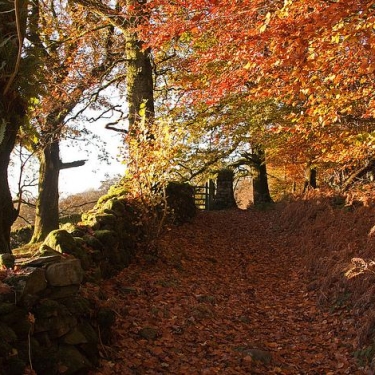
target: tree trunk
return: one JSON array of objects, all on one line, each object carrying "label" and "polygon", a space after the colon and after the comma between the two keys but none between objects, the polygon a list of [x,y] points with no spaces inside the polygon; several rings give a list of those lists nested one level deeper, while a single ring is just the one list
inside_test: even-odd
[{"label": "tree trunk", "polygon": [[10,253],[10,236],[11,226],[17,217],[18,213],[13,206],[13,204],[8,182],[8,167],[10,159],[10,155],[14,146],[16,137],[19,127],[17,117],[12,124],[8,123],[6,124],[4,117],[0,115],[0,253]]},{"label": "tree trunk", "polygon": [[305,172],[305,180],[303,192],[305,192],[310,189],[316,189],[317,187],[317,169],[310,166],[308,166]]},{"label": "tree trunk", "polygon": [[41,153],[40,158],[39,178],[38,197],[36,205],[36,211],[34,232],[30,242],[33,243],[41,241],[53,230],[58,229],[59,225],[59,209],[58,205],[59,197],[58,185],[59,181],[59,175],[61,162],[59,152],[59,141],[56,139],[47,144]]},{"label": "tree trunk", "polygon": [[266,164],[265,159],[265,153],[262,147],[258,146],[253,148],[251,158],[252,161],[251,166],[253,178],[253,199],[254,205],[265,203],[269,203],[273,202],[269,190],[267,172]]},{"label": "tree trunk", "polygon": [[[154,117],[153,74],[151,59],[151,53],[150,49],[142,50],[142,41],[139,41],[137,35],[130,31],[125,32],[126,40],[126,48],[127,70],[126,75],[127,85],[127,99],[129,110],[129,134],[137,129],[136,123],[144,116],[147,121],[152,121]],[[127,5],[132,8],[139,7],[141,2],[132,0],[127,0]],[[130,23],[137,24],[142,17],[135,17]],[[142,13],[142,7],[138,11]],[[150,138],[152,138],[152,134],[149,134]]]},{"label": "tree trunk", "polygon": [[1,67],[0,72],[0,253],[10,253],[10,231],[13,223],[17,216],[17,211],[14,209],[8,181],[8,168],[10,159],[10,155],[13,150],[18,131],[26,115],[27,105],[21,96],[18,83],[20,62],[22,58],[20,51],[22,46],[26,28],[27,8],[27,2],[23,0],[17,3],[18,7],[18,12],[16,16],[15,2],[11,1],[0,1],[0,63]]}]

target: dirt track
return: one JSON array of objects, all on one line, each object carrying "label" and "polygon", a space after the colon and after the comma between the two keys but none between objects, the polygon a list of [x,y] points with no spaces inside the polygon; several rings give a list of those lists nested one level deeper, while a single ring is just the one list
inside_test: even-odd
[{"label": "dirt track", "polygon": [[288,234],[279,229],[279,213],[275,211],[262,212],[253,210],[247,211],[232,210],[213,212],[201,212],[192,223],[170,228],[160,241],[158,257],[141,256],[128,268],[115,278],[107,281],[103,288],[108,298],[107,304],[117,311],[116,333],[112,345],[102,350],[108,359],[103,360],[101,369],[91,374],[184,374],[188,375],[235,374],[333,375],[346,374],[365,374],[357,369],[353,354],[354,338],[349,329],[352,323],[350,316],[317,307],[315,291],[308,291],[309,280],[300,255],[300,249],[288,247]]}]

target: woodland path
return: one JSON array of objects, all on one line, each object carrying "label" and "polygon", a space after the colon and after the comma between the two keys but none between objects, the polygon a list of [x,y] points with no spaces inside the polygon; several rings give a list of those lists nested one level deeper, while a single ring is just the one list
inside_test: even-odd
[{"label": "woodland path", "polygon": [[158,257],[140,256],[132,265],[102,287],[103,293],[109,296],[107,302],[117,313],[116,333],[111,347],[102,350],[113,359],[102,361],[102,367],[93,374],[120,374],[124,375],[165,374],[205,375],[218,374],[255,374],[314,375],[363,374],[357,367],[353,358],[352,337],[349,332],[350,318],[319,307],[314,291],[308,291],[309,280],[298,249],[288,247],[288,234],[279,229],[279,215],[278,211],[230,210],[214,212],[201,212],[192,222],[179,227],[172,227],[160,241],[160,251]]}]

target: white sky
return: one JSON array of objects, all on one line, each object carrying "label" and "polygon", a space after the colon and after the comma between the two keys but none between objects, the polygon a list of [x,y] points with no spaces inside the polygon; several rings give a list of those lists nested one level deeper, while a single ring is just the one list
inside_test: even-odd
[{"label": "white sky", "polygon": [[88,156],[85,152],[79,151],[77,147],[67,147],[67,141],[60,146],[61,160],[64,162],[70,162],[75,160],[88,159],[84,166],[68,169],[64,169],[60,171],[60,179],[59,184],[61,197],[81,192],[92,189],[96,189],[100,187],[102,181],[106,180],[106,175],[113,176],[117,174],[123,175],[125,171],[125,165],[121,162],[122,158],[119,148],[122,144],[122,138],[121,134],[105,129],[103,125],[95,124],[92,129],[103,141],[107,143],[106,149],[110,156],[110,164],[99,159],[98,151],[98,147],[94,145],[83,146],[88,149]]},{"label": "white sky", "polygon": [[[90,126],[90,128],[102,141],[106,142],[106,150],[110,157],[109,164],[99,158],[99,146],[94,144],[75,146],[69,145],[69,141],[63,141],[60,145],[61,160],[66,163],[78,160],[87,159],[85,165],[80,167],[60,170],[60,174],[59,187],[60,197],[64,198],[70,195],[93,189],[100,188],[101,182],[118,174],[124,175],[125,170],[125,166],[122,162],[123,157],[120,154],[120,148],[123,143],[122,134],[113,131],[105,129],[103,125],[98,123]],[[9,182],[13,198],[16,198],[19,169],[19,163],[16,158],[13,158],[14,166],[10,166],[9,171]],[[37,176],[37,170],[33,172],[30,165],[28,170],[26,170],[26,174]],[[30,190],[34,196],[37,196],[37,187]],[[39,167],[34,164],[34,169]]]}]

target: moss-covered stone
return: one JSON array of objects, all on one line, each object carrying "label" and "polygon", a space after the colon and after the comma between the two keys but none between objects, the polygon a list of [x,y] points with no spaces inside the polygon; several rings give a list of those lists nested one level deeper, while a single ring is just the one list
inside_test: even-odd
[{"label": "moss-covered stone", "polygon": [[63,306],[56,301],[51,299],[45,299],[39,302],[39,304],[34,310],[35,317],[38,319],[45,319],[58,316],[61,311],[65,309],[65,306]]},{"label": "moss-covered stone", "polygon": [[118,217],[122,217],[126,215],[127,211],[124,203],[123,200],[120,200],[116,198],[113,198],[104,203],[103,208],[105,213],[106,212],[111,212]]},{"label": "moss-covered stone", "polygon": [[35,256],[41,257],[54,256],[60,256],[61,258],[61,252],[55,250],[45,244],[42,244],[39,249],[39,251]]},{"label": "moss-covered stone", "polygon": [[39,251],[39,249],[41,245],[41,243],[36,243],[32,244],[28,244],[21,246],[23,247],[16,248],[12,250],[13,255],[17,258],[26,258],[35,256]]},{"label": "moss-covered stone", "polygon": [[89,344],[90,343],[97,344],[99,341],[98,335],[94,329],[91,324],[90,325],[87,321],[83,321],[80,325],[79,328],[86,338]]},{"label": "moss-covered stone", "polygon": [[111,186],[109,189],[107,194],[99,198],[98,202],[95,208],[97,208],[103,205],[109,200],[116,199],[120,199],[128,194],[129,189],[127,188],[126,184],[120,183],[121,184]]},{"label": "moss-covered stone", "polygon": [[99,230],[95,231],[94,235],[102,244],[104,249],[116,250],[118,248],[119,242],[119,237],[116,231],[110,230]]},{"label": "moss-covered stone", "polygon": [[80,259],[69,259],[56,263],[52,263],[47,267],[45,275],[48,282],[50,286],[56,286],[60,287],[72,285],[78,285],[82,282],[84,273],[82,269]]},{"label": "moss-covered stone", "polygon": [[53,339],[61,337],[65,335],[74,328],[77,324],[77,320],[74,316],[70,315],[62,315],[58,314],[60,315],[44,319],[37,319],[35,323],[34,330],[35,333],[48,332],[48,335]]},{"label": "moss-covered stone", "polygon": [[88,270],[93,264],[93,260],[91,254],[86,250],[85,249],[86,244],[83,238],[78,237],[74,237],[74,239],[77,245],[77,246],[76,250],[71,254],[73,255],[81,261],[81,265],[84,270]]},{"label": "moss-covered stone", "polygon": [[94,230],[99,228],[99,224],[96,220],[96,212],[94,211],[88,211],[90,212],[83,213],[81,217],[82,223],[84,225],[88,226]]},{"label": "moss-covered stone", "polygon": [[97,238],[92,235],[88,234],[86,234],[83,238],[83,239],[88,246],[95,250],[103,251],[103,245]]},{"label": "moss-covered stone", "polygon": [[[60,339],[65,344],[77,346],[84,346],[84,344],[92,344],[96,346],[98,342],[98,337],[96,333],[92,327],[88,322],[82,322]],[[92,352],[92,347],[90,351]]]},{"label": "moss-covered stone", "polygon": [[75,327],[65,335],[61,338],[61,342],[68,345],[73,345],[75,346],[80,344],[84,344],[88,343],[88,340],[78,326],[76,327]]},{"label": "moss-covered stone", "polygon": [[110,230],[97,230],[94,235],[103,245],[103,254],[105,259],[116,268],[121,268],[122,262],[119,250],[119,243],[120,245],[119,237],[116,231]]},{"label": "moss-covered stone", "polygon": [[64,371],[64,375],[73,375],[79,373],[83,373],[84,370],[88,370],[94,367],[90,362],[79,350],[72,346],[67,345],[63,345],[59,347],[58,355],[60,363],[65,369],[66,367],[66,371]]},{"label": "moss-covered stone", "polygon": [[58,229],[49,233],[43,244],[44,244],[53,249],[61,253],[65,253],[72,254],[77,248],[77,246],[72,235],[65,230]]},{"label": "moss-covered stone", "polygon": [[95,217],[95,222],[99,224],[99,228],[102,229],[112,229],[115,225],[117,218],[114,214],[110,214],[103,213],[99,214],[96,214]]},{"label": "moss-covered stone", "polygon": [[62,300],[61,303],[67,308],[70,313],[76,316],[88,316],[90,313],[90,302],[86,299],[83,298],[79,296],[76,297]]}]

